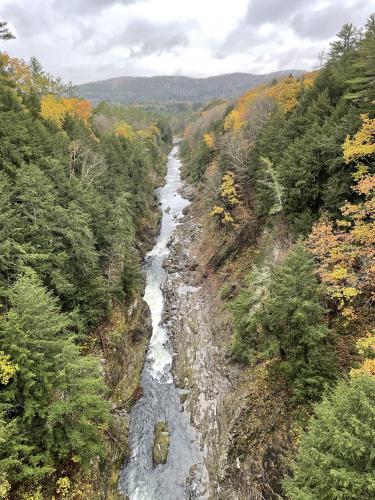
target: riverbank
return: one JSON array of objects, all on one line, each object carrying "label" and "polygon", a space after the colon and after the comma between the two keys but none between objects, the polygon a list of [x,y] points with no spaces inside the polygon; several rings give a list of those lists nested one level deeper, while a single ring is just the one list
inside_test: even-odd
[{"label": "riverbank", "polygon": [[[104,380],[108,389],[108,396],[112,409],[112,418],[109,428],[104,431],[103,439],[105,450],[104,459],[93,465],[91,474],[93,486],[97,499],[114,500],[120,500],[125,497],[118,492],[118,483],[121,469],[124,463],[130,456],[129,435],[130,413],[135,402],[142,396],[141,375],[145,360],[149,343],[152,333],[152,322],[150,309],[143,298],[146,284],[144,278],[136,295],[126,302],[115,303],[109,315],[92,333],[90,343],[90,350],[101,359]],[[139,259],[143,261],[147,252],[152,249],[160,229],[162,213],[155,193],[153,208],[143,226],[138,229],[136,244],[139,255]],[[161,173],[154,174],[153,183],[156,189],[163,185],[167,169],[165,157],[165,165]]]},{"label": "riverbank", "polygon": [[[171,332],[174,352],[173,372],[176,383],[183,391],[184,407],[199,435],[199,444],[202,451],[209,478],[208,493],[210,499],[221,500],[276,499],[281,497],[280,480],[285,470],[287,458],[293,451],[291,421],[285,389],[268,383],[265,365],[261,363],[251,369],[233,362],[230,356],[233,328],[232,317],[228,309],[228,303],[249,271],[263,235],[250,234],[244,245],[236,247],[236,255],[232,257],[227,249],[233,244],[231,237],[215,225],[209,215],[210,210],[204,186],[196,187],[185,184],[182,190],[183,195],[191,200],[191,204],[185,211],[185,217],[173,236],[170,248],[171,252],[165,264],[168,275],[164,288],[166,300],[164,318]],[[283,236],[277,235],[270,247],[270,252],[279,255],[283,244]],[[220,260],[220,255],[230,255]]]}]

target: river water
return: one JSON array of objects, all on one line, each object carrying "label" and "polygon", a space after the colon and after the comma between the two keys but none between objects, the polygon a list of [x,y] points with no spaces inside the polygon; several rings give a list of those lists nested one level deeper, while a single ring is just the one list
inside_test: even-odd
[{"label": "river water", "polygon": [[[182,211],[190,203],[179,194],[181,183],[180,171],[181,163],[177,156],[179,146],[174,146],[168,157],[166,184],[157,190],[158,197],[163,212],[160,231],[154,248],[147,254],[145,263],[146,285],[144,299],[151,309],[153,332],[150,341],[147,356],[141,378],[143,397],[132,407],[129,436],[131,451],[131,458],[124,466],[121,472],[119,487],[121,493],[128,496],[130,500],[175,500],[198,497],[195,493],[197,486],[195,476],[202,469],[202,458],[197,441],[196,433],[189,423],[189,416],[182,408],[180,400],[180,390],[175,386],[171,372],[172,358],[172,350],[167,327],[161,323],[164,301],[162,286],[166,279],[166,272],[162,265],[169,254],[168,246],[174,231],[182,217]],[[167,462],[154,468],[152,458],[152,452],[155,424],[160,421],[167,422],[170,434],[170,444]]]}]

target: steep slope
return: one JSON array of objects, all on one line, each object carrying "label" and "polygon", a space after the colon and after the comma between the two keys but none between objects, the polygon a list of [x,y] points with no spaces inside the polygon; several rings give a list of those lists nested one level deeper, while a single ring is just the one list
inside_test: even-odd
[{"label": "steep slope", "polygon": [[132,77],[127,76],[83,84],[78,86],[79,95],[88,99],[95,103],[105,100],[116,103],[148,103],[178,101],[190,101],[201,102],[214,99],[236,97],[256,85],[284,77],[290,74],[297,76],[303,74],[302,70],[286,70],[267,74],[257,75],[245,73],[235,73],[204,78],[194,78],[183,76]]},{"label": "steep slope", "polygon": [[369,49],[375,42],[375,15],[369,17],[361,44],[350,34],[352,27],[345,25],[337,38],[350,38],[346,46],[332,42],[328,60],[320,71],[249,90],[228,110],[205,108],[186,129],[181,150],[192,202],[172,244],[168,271],[172,276],[166,289],[170,304],[165,317],[172,325],[175,354],[174,371],[177,382],[185,390],[184,405],[200,435],[210,482],[210,498],[223,500],[327,498],[373,498],[375,462],[369,447],[368,430],[374,427],[375,375],[374,298],[375,116]]}]

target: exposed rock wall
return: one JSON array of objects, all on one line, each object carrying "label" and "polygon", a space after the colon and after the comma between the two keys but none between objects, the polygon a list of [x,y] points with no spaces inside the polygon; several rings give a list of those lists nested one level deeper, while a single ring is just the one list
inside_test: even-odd
[{"label": "exposed rock wall", "polygon": [[[291,446],[289,418],[285,389],[269,383],[264,366],[260,365],[251,370],[232,362],[229,356],[233,327],[227,305],[227,299],[222,297],[221,288],[229,282],[229,289],[235,288],[236,284],[228,281],[232,269],[214,269],[210,266],[220,245],[213,241],[213,236],[206,225],[206,217],[200,217],[199,200],[194,200],[176,232],[171,245],[171,253],[166,265],[170,276],[165,284],[166,306],[164,317],[172,332],[175,355],[174,360],[174,374],[177,384],[185,390],[183,397],[185,410],[190,413],[192,422],[200,434],[200,445],[203,451],[210,478],[210,498],[226,500],[272,499],[281,498],[280,479],[285,467],[285,451]],[[251,245],[257,247],[254,238]]]}]

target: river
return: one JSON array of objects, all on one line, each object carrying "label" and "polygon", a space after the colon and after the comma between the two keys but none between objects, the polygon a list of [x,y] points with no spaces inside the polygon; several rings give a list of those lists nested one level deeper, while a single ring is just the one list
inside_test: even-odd
[{"label": "river", "polygon": [[[180,400],[180,390],[175,386],[171,372],[173,351],[167,325],[161,323],[164,304],[162,288],[168,275],[162,265],[169,254],[168,246],[176,228],[183,216],[183,209],[190,203],[179,194],[182,183],[180,173],[181,163],[178,157],[178,146],[174,146],[168,157],[166,180],[165,185],[157,190],[162,215],[161,228],[154,247],[146,256],[144,269],[146,276],[146,285],[144,299],[150,307],[153,330],[141,378],[141,385],[143,389],[143,396],[134,406],[131,412],[129,439],[131,454],[129,461],[124,465],[120,475],[119,490],[131,500],[176,500],[201,496],[195,494],[197,477],[203,466],[196,432],[190,424],[189,414],[183,410]],[[167,422],[170,435],[170,443],[168,457],[166,463],[153,467],[152,452],[155,424],[160,421]]]}]

